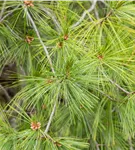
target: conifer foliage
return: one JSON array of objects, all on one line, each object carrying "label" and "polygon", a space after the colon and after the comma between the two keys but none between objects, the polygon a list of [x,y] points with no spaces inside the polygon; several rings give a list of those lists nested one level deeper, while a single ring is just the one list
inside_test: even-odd
[{"label": "conifer foliage", "polygon": [[[89,1],[12,1],[4,0],[0,2],[0,98],[0,150],[130,150],[135,149],[135,5],[134,1],[96,1],[98,0]],[[5,69],[12,66],[14,69]]]}]

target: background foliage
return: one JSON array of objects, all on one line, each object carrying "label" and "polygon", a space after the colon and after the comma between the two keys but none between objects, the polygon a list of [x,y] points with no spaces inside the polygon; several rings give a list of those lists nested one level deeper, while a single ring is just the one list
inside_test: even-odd
[{"label": "background foliage", "polygon": [[0,80],[0,104],[0,150],[94,150],[133,150],[135,141],[135,78],[135,10],[135,5],[134,1],[67,1],[5,1],[0,1]]}]

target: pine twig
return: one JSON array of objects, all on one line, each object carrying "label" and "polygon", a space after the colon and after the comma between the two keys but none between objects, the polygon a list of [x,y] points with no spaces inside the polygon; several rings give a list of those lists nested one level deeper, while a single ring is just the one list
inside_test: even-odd
[{"label": "pine twig", "polygon": [[[44,44],[41,38],[38,30],[32,18],[26,9],[25,10],[25,11],[31,23],[32,24],[35,31],[41,44],[42,45],[45,52],[47,56],[48,60],[49,61],[52,72],[55,74],[55,71],[53,67],[51,59],[49,55],[49,53],[46,46]],[[45,130],[44,133],[47,134],[47,132],[48,132],[53,118],[56,108],[57,100],[55,103],[52,111],[48,122]]]},{"label": "pine twig", "polygon": [[129,136],[128,141],[130,147],[130,150],[134,150],[131,137],[130,138]]},{"label": "pine twig", "polygon": [[91,6],[88,10],[84,11],[81,17],[76,23],[71,26],[71,28],[74,28],[80,24],[84,19],[87,13],[89,13],[94,10],[95,6],[96,6],[97,0],[93,0],[93,2]]},{"label": "pine twig", "polygon": [[129,94],[131,93],[127,91],[119,85],[112,80],[110,79],[108,80],[122,91],[127,94]]},{"label": "pine twig", "polygon": [[0,18],[0,23],[6,18],[19,8],[20,4],[18,5],[11,11],[2,18]]},{"label": "pine twig", "polygon": [[105,6],[109,7],[109,6],[104,0],[100,0]]},{"label": "pine twig", "polygon": [[2,85],[0,83],[0,89],[4,92],[4,96],[5,94],[7,101],[8,99],[8,103],[11,99],[11,98],[8,93]]},{"label": "pine twig", "polygon": [[0,20],[2,18],[5,8],[6,4],[6,0],[4,0],[1,11],[0,16]]},{"label": "pine twig", "polygon": [[15,33],[16,32],[12,30],[14,29],[9,28],[11,27],[6,24],[6,26],[17,39],[23,40],[20,36]]},{"label": "pine twig", "polygon": [[45,52],[50,65],[52,71],[55,75],[55,73],[51,59],[48,51],[46,46],[44,44],[42,40],[38,30],[31,16],[27,10],[28,9],[25,9],[26,15],[27,13],[28,18],[30,21],[34,29],[41,44]]},{"label": "pine twig", "polygon": [[99,16],[98,10],[96,8],[95,6],[94,11],[96,19],[100,19]]},{"label": "pine twig", "polygon": [[112,101],[114,101],[118,102],[118,100],[114,99],[110,96],[102,91],[100,91],[101,94],[105,96]]},{"label": "pine twig", "polygon": [[42,6],[42,10],[50,17],[51,17],[55,25],[58,32],[60,33],[62,30],[62,29],[57,19],[56,20],[56,16],[50,11],[53,11],[48,8],[43,8]]},{"label": "pine twig", "polygon": [[95,141],[96,145],[96,150],[100,150],[99,147],[99,143],[98,145],[97,141]]},{"label": "pine twig", "polygon": [[119,89],[125,93],[128,94],[130,94],[130,92],[121,87],[121,86],[106,76],[104,72],[102,72],[104,76],[108,78],[109,81]]},{"label": "pine twig", "polygon": [[47,134],[47,132],[48,132],[53,118],[56,108],[57,101],[56,103],[55,101],[55,103],[52,110],[50,117],[45,130],[44,133]]}]

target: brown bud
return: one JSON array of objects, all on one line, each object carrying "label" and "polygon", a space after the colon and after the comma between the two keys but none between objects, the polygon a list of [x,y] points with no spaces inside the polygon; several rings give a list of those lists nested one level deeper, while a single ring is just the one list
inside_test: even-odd
[{"label": "brown bud", "polygon": [[24,3],[25,5],[29,7],[34,6],[33,1],[31,1],[25,0]]},{"label": "brown bud", "polygon": [[32,122],[31,124],[31,128],[32,130],[36,130],[40,129],[41,125],[41,123],[39,122],[35,123],[37,122]]},{"label": "brown bud", "polygon": [[34,39],[34,38],[30,36],[26,36],[25,42],[26,41],[29,45]]},{"label": "brown bud", "polygon": [[53,143],[55,144],[55,145],[59,147],[63,146],[58,142],[57,141]]},{"label": "brown bud", "polygon": [[46,105],[44,103],[42,106],[42,109],[46,109]]},{"label": "brown bud", "polygon": [[61,48],[62,48],[63,44],[62,42],[59,42],[58,47]]},{"label": "brown bud", "polygon": [[84,108],[83,105],[80,105],[80,109],[83,109]]},{"label": "brown bud", "polygon": [[68,35],[64,35],[64,40],[68,40]]},{"label": "brown bud", "polygon": [[53,82],[54,81],[50,79],[48,80],[47,81],[48,84]]},{"label": "brown bud", "polygon": [[98,55],[97,58],[101,60],[102,58],[103,60],[103,56],[102,55]]}]

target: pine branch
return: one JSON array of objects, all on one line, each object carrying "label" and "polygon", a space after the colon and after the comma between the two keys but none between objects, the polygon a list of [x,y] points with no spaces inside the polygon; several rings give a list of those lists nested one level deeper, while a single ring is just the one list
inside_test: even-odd
[{"label": "pine branch", "polygon": [[96,145],[96,150],[100,150],[99,145],[97,142],[98,141],[95,141]]},{"label": "pine branch", "polygon": [[27,13],[28,18],[30,21],[34,29],[41,44],[45,52],[49,62],[52,72],[55,74],[55,70],[54,70],[52,62],[48,51],[46,46],[44,44],[42,40],[38,30],[31,16],[27,10],[26,8],[25,10],[26,15]]},{"label": "pine branch", "polygon": [[105,96],[112,101],[114,101],[118,102],[118,100],[114,99],[110,96],[102,91],[100,91],[101,94]]},{"label": "pine branch", "polygon": [[96,8],[95,6],[94,11],[96,19],[100,19],[99,16],[98,10]]},{"label": "pine branch", "polygon": [[110,7],[106,2],[105,0],[100,0],[106,7]]},{"label": "pine branch", "polygon": [[53,118],[56,108],[57,101],[56,101],[53,107],[50,117],[45,130],[44,133],[47,134],[47,132],[48,132]]},{"label": "pine branch", "polygon": [[97,0],[93,0],[93,2],[91,6],[88,10],[84,11],[81,17],[76,23],[71,26],[72,29],[79,25],[85,18],[85,17],[87,14],[88,13],[89,13],[94,10],[95,6],[96,6]]},{"label": "pine branch", "polygon": [[1,11],[0,16],[0,20],[2,18],[5,8],[6,4],[6,0],[4,0]]},{"label": "pine branch", "polygon": [[[53,67],[51,59],[49,55],[49,53],[41,38],[38,30],[32,18],[26,9],[25,10],[25,11],[29,19],[32,24],[35,31],[41,44],[43,47],[46,54],[51,67],[52,72],[55,74],[55,71]],[[57,100],[54,105],[53,109],[48,122],[45,130],[44,133],[47,134],[47,132],[48,132],[53,118],[56,108]]]},{"label": "pine branch", "polygon": [[121,86],[111,79],[107,77],[107,75],[103,72],[102,72],[104,76],[108,78],[109,81],[119,89],[125,93],[128,94],[132,93],[130,92],[129,92],[123,88]]},{"label": "pine branch", "polygon": [[8,93],[2,85],[0,83],[0,88],[3,92],[6,97],[6,98],[8,101],[8,103],[11,99],[11,98]]},{"label": "pine branch", "polygon": [[127,91],[115,82],[113,80],[109,79],[109,81],[117,87],[122,91],[127,94],[129,94],[131,93]]},{"label": "pine branch", "polygon": [[56,16],[53,14],[52,10],[51,10],[48,8],[43,8],[42,6],[42,10],[50,17],[51,17],[55,25],[58,32],[61,33],[62,31],[62,29],[57,19],[56,20]]},{"label": "pine branch", "polygon": [[99,1],[106,4],[105,1],[106,0],[101,0]]},{"label": "pine branch", "polygon": [[24,40],[22,38],[13,31],[14,30],[10,28],[12,27],[8,26],[8,24],[6,24],[6,26],[10,31],[13,35],[15,35],[16,38],[22,40]]},{"label": "pine branch", "polygon": [[[75,7],[78,3],[77,1],[69,7],[69,3],[53,2],[43,2],[39,3],[34,1],[24,1],[16,11],[13,11],[18,4],[4,0],[2,0],[0,8],[0,22],[5,17],[3,21],[4,26],[0,26],[0,54],[2,54],[1,65],[2,70],[8,62],[16,61],[18,78],[14,83],[21,81],[25,81],[22,85],[16,84],[21,90],[17,92],[15,96],[6,106],[7,110],[0,106],[0,118],[1,126],[0,149],[5,148],[14,147],[20,149],[27,149],[29,144],[31,149],[59,148],[76,149],[85,149],[85,144],[90,149],[98,150],[103,149],[108,149],[109,144],[113,150],[116,146],[123,150],[126,146],[130,150],[134,150],[134,137],[130,136],[125,140],[128,130],[132,130],[134,123],[132,118],[135,114],[130,108],[134,108],[134,103],[126,103],[132,94],[134,99],[135,92],[131,92],[135,87],[132,81],[135,71],[133,64],[134,60],[134,36],[135,30],[130,26],[135,24],[134,17],[130,11],[135,12],[133,3],[117,2],[110,3],[104,0],[90,0],[85,3],[89,5],[87,10],[80,7],[77,11]],[[68,17],[67,24],[71,24],[74,15],[81,11],[82,13],[70,27],[70,28],[77,23],[78,27],[73,27],[75,30],[68,39],[62,36],[63,28],[60,23],[63,21],[63,15],[68,12]],[[116,60],[118,64],[112,63],[114,70],[110,71],[108,67],[101,68],[103,63],[99,64],[95,57],[96,54],[100,55],[105,54],[107,61]],[[66,71],[70,66],[71,77],[58,86],[59,82],[55,82],[50,75],[55,74],[56,68],[60,82],[64,78]],[[120,138],[113,136],[109,139],[105,138],[109,134],[117,134],[117,128],[112,129],[112,123],[120,128],[124,128],[123,132],[119,134]],[[29,35],[35,34],[38,41],[34,40],[30,45],[24,39],[25,33]],[[130,82],[125,84],[124,75],[117,74],[118,79],[113,76],[114,72],[119,72],[120,68],[126,74],[132,73],[125,78]],[[41,70],[44,66],[44,57],[52,74],[46,70]],[[7,89],[0,85],[0,93],[6,97]],[[33,130],[28,130],[27,126],[29,122],[33,123]],[[86,142],[84,144],[79,141],[74,139],[81,137],[82,133],[84,138],[80,139]],[[40,27],[40,19],[47,21],[47,28],[43,23]],[[66,97],[72,106],[66,109]],[[126,120],[123,114],[123,107],[128,112]],[[42,30],[47,37],[47,46],[42,35]],[[126,60],[128,61],[126,65],[122,69],[120,64]],[[56,127],[56,132],[49,135],[53,127]],[[34,129],[41,132],[33,137]],[[86,28],[79,28],[84,21],[86,24]],[[27,51],[31,48],[31,56],[27,57]],[[45,113],[47,105],[51,106],[48,113]],[[37,121],[43,123],[43,126],[36,126]],[[65,45],[57,47],[55,43],[59,43]],[[102,80],[101,87],[98,83],[98,80]],[[67,128],[64,131],[63,120]],[[116,144],[112,145],[112,140],[116,140]],[[26,27],[30,24],[33,30]],[[90,77],[85,80],[84,74]],[[101,65],[100,72],[96,69]],[[109,118],[115,113],[116,114],[114,118]],[[108,132],[103,132],[107,126]],[[109,94],[107,90],[115,92]],[[111,103],[112,107],[105,107]],[[69,133],[66,139],[62,138]],[[125,128],[129,125],[126,123],[130,124],[129,129]],[[46,20],[47,16],[52,20]],[[23,140],[25,141],[21,144],[18,143]],[[120,98],[125,96],[124,101]],[[62,107],[58,108],[59,102]],[[99,46],[97,42],[103,43]],[[24,12],[27,19],[24,19]],[[4,116],[9,120],[5,121]],[[68,82],[72,80],[72,85]],[[46,143],[41,142],[46,139]],[[58,37],[53,31],[57,32]],[[95,18],[93,21],[91,15]],[[96,106],[94,101],[98,102]],[[120,6],[122,9],[117,10]],[[50,97],[53,99],[49,102]],[[75,127],[71,130],[72,125]],[[111,95],[116,93],[117,91],[117,95]],[[47,121],[43,120],[47,117]],[[70,122],[71,126],[67,126]],[[87,111],[92,109],[92,112]],[[57,16],[57,9],[59,13]],[[45,100],[41,101],[43,97]],[[9,129],[7,133],[7,126]],[[13,43],[17,40],[17,43]],[[40,49],[38,51],[36,47]],[[53,58],[51,54],[53,52]],[[81,113],[81,119],[79,115]],[[121,119],[119,116],[121,113]],[[81,46],[83,40],[83,45]],[[102,57],[97,59],[102,59]],[[54,59],[56,63],[55,66]]]},{"label": "pine branch", "polygon": [[0,18],[0,23],[6,18],[10,15],[20,7],[20,4],[18,5],[12,10],[2,18]]},{"label": "pine branch", "polygon": [[130,138],[129,136],[128,141],[130,147],[130,150],[134,150],[131,137]]}]

